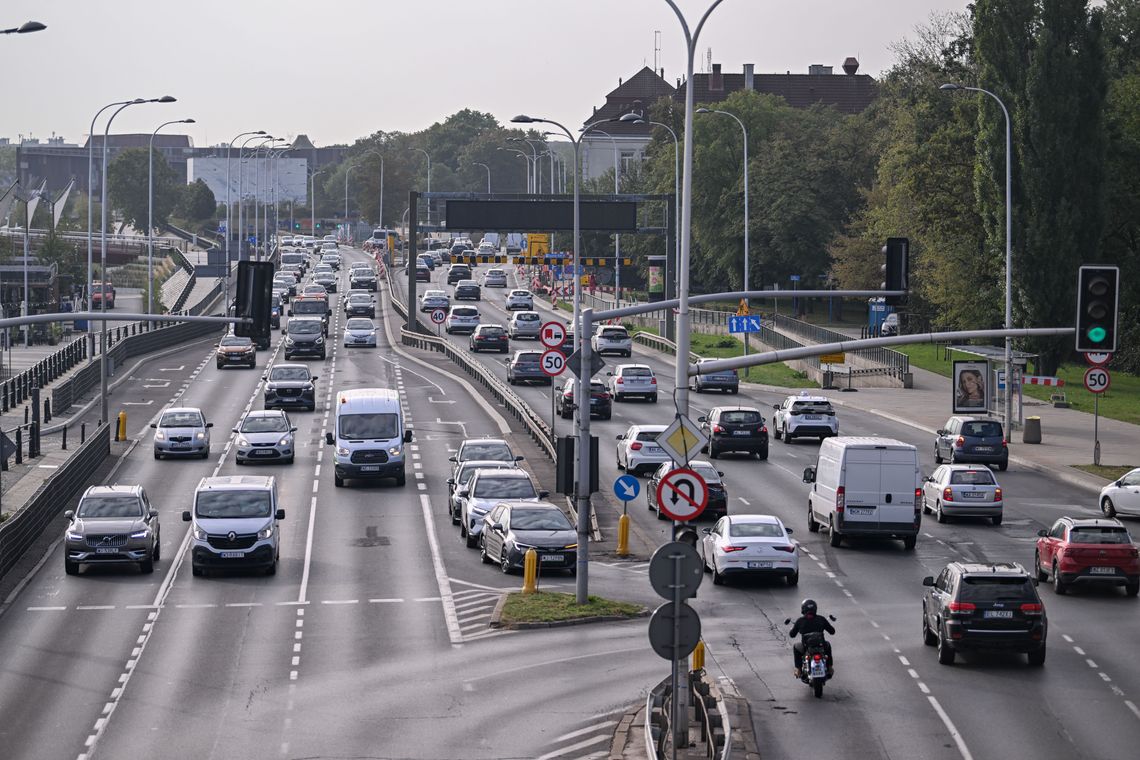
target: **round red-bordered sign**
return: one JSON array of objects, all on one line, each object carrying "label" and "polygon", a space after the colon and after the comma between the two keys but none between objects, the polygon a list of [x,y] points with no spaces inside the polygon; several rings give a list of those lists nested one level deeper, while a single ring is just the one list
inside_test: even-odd
[{"label": "round red-bordered sign", "polygon": [[540,356],[540,366],[545,375],[552,377],[556,377],[562,374],[566,366],[566,360],[562,352],[556,349],[549,349]]},{"label": "round red-bordered sign", "polygon": [[566,327],[557,321],[550,321],[543,324],[540,329],[540,341],[547,349],[555,349],[561,346],[566,340]]},{"label": "round red-bordered sign", "polygon": [[1084,356],[1087,362],[1094,367],[1104,367],[1112,360],[1112,353],[1106,352],[1085,352]]},{"label": "round red-bordered sign", "polygon": [[432,322],[436,324],[440,324],[444,322],[446,318],[446,312],[441,309],[433,309],[430,315]]},{"label": "round red-bordered sign", "polygon": [[1092,393],[1097,394],[1103,393],[1109,389],[1111,382],[1111,377],[1109,372],[1102,367],[1089,367],[1084,376],[1084,385],[1087,390]]},{"label": "round red-bordered sign", "polygon": [[686,468],[677,468],[667,473],[658,484],[656,491],[657,503],[662,513],[671,519],[678,521],[687,521],[695,519],[703,512],[708,502],[708,487],[702,476],[693,470]]}]

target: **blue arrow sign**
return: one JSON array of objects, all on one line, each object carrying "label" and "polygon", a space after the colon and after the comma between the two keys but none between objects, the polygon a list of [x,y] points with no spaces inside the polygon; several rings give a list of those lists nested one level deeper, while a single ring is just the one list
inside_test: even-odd
[{"label": "blue arrow sign", "polygon": [[640,492],[641,488],[640,483],[634,475],[625,474],[615,480],[613,489],[615,494],[619,500],[626,502],[636,499]]},{"label": "blue arrow sign", "polygon": [[747,316],[730,316],[728,319],[729,333],[745,333],[760,332],[762,329],[762,321],[760,315],[751,315]]}]

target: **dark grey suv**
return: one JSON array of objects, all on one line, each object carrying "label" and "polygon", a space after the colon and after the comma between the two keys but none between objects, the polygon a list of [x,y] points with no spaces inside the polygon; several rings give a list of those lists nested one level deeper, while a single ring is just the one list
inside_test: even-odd
[{"label": "dark grey suv", "polygon": [[76,510],[63,513],[70,521],[65,536],[65,572],[69,575],[78,575],[81,564],[137,564],[143,573],[152,573],[160,554],[160,528],[158,511],[152,508],[142,486],[90,486],[81,498]]},{"label": "dark grey suv", "polygon": [[944,461],[952,463],[976,463],[996,465],[1002,471],[1006,470],[1008,465],[1008,449],[1001,422],[995,419],[960,416],[949,417],[942,429],[936,431],[935,448],[935,461],[940,464]]}]

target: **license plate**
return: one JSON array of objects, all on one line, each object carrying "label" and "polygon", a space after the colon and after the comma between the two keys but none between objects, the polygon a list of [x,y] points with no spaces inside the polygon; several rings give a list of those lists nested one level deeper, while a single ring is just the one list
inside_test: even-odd
[{"label": "license plate", "polygon": [[970,499],[980,499],[987,495],[983,492],[963,492],[963,497]]},{"label": "license plate", "polygon": [[994,450],[992,446],[975,446],[974,450],[981,453],[990,453]]},{"label": "license plate", "polygon": [[733,431],[733,435],[738,436],[747,436],[749,435],[749,431],[745,430],[736,430],[738,431]]},{"label": "license plate", "polygon": [[171,448],[174,450],[189,450],[191,445],[187,444],[172,444]]},{"label": "license plate", "polygon": [[984,613],[984,618],[991,619],[1011,619],[1013,616],[1013,610],[986,610]]},{"label": "license plate", "polygon": [[749,561],[746,566],[750,569],[769,569],[773,566],[771,561]]},{"label": "license plate", "polygon": [[380,468],[378,465],[364,465],[359,469],[363,472],[378,472]]},{"label": "license plate", "polygon": [[808,414],[810,415],[805,415],[805,419],[810,420],[819,420],[821,419],[821,415],[812,415]]},{"label": "license plate", "polygon": [[874,514],[876,508],[870,507],[849,507],[845,509],[848,514],[858,516],[865,516]]},{"label": "license plate", "polygon": [[119,549],[115,547],[96,547],[96,554],[117,554]]},{"label": "license plate", "polygon": [[1116,573],[1116,569],[1113,567],[1091,567],[1090,572],[1094,574],[1107,574],[1111,575]]},{"label": "license plate", "polygon": [[813,660],[811,667],[811,677],[822,677],[826,675],[826,670],[822,660],[817,661]]},{"label": "license plate", "polygon": [[539,557],[542,562],[557,562],[559,563],[563,561],[563,557],[561,555],[553,554],[544,554]]},{"label": "license plate", "polygon": [[273,450],[267,449],[256,449],[251,452],[251,456],[270,456],[274,453]]},{"label": "license plate", "polygon": [[245,552],[239,551],[225,551],[220,553],[221,558],[226,559],[239,559],[245,557]]}]

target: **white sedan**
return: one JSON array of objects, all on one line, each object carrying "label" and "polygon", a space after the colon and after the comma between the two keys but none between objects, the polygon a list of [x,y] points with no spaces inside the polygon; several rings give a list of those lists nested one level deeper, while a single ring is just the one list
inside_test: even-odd
[{"label": "white sedan", "polygon": [[1116,481],[1106,486],[1101,490],[1098,503],[1104,515],[1111,518],[1119,513],[1140,514],[1140,467],[1130,471]]},{"label": "white sedan", "polygon": [[421,296],[420,303],[420,312],[430,312],[437,309],[448,310],[451,305],[451,300],[449,295],[443,290],[428,290]]},{"label": "white sedan", "polygon": [[652,472],[662,463],[671,461],[669,454],[657,444],[657,437],[668,427],[664,425],[633,425],[624,433],[617,436],[616,464],[618,469],[637,475]]},{"label": "white sedan", "polygon": [[989,517],[994,525],[1001,525],[1003,514],[1003,493],[991,470],[984,466],[960,464],[945,464],[936,468],[931,476],[924,478],[922,492],[922,512],[934,512],[938,522],[945,523],[949,517]]},{"label": "white sedan", "polygon": [[377,347],[377,337],[374,323],[368,317],[352,317],[347,320],[344,332],[344,347]]},{"label": "white sedan", "polygon": [[711,528],[704,529],[697,545],[705,571],[712,572],[714,584],[721,585],[728,576],[743,575],[776,576],[784,578],[789,586],[798,585],[798,544],[789,537],[793,530],[784,526],[780,519],[774,516],[745,514],[724,516]]}]

